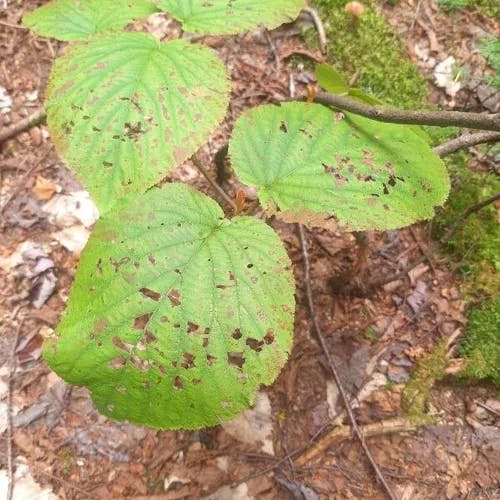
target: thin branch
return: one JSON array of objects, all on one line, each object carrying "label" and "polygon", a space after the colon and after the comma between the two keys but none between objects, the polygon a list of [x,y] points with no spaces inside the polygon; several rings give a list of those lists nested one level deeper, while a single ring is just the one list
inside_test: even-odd
[{"label": "thin branch", "polygon": [[[405,110],[389,108],[377,105],[371,105],[356,101],[344,96],[341,96],[324,92],[318,92],[315,98],[315,102],[330,106],[369,118],[378,121],[392,123],[421,125],[438,126],[442,127],[451,126],[500,132],[500,113],[493,114],[452,111],[435,111],[413,110]],[[302,97],[297,100],[306,100]]]},{"label": "thin branch", "polygon": [[476,404],[494,415],[498,418],[500,418],[500,413],[495,409],[481,402],[476,400],[475,403]]},{"label": "thin branch", "polygon": [[327,50],[327,42],[326,33],[321,19],[316,9],[309,6],[303,8],[303,11],[307,13],[311,18],[313,22],[318,33],[319,43],[320,49],[322,54],[326,54]]},{"label": "thin branch", "polygon": [[444,236],[444,241],[449,240],[455,233],[458,229],[460,224],[466,220],[469,216],[487,206],[495,202],[500,199],[500,193],[497,193],[489,198],[467,208],[455,221],[448,229]]},{"label": "thin branch", "polygon": [[196,155],[191,156],[191,161],[202,174],[210,184],[215,191],[229,204],[235,213],[236,213],[238,209],[235,202],[231,199],[227,193],[213,180],[210,176],[200,160],[198,159]]},{"label": "thin branch", "polygon": [[[343,426],[333,429],[316,442],[315,446],[311,448],[304,454],[298,457],[295,461],[296,467],[301,467],[336,444],[351,437],[352,433],[352,429],[348,426]],[[395,418],[361,426],[362,432],[364,437],[368,437],[407,432],[413,432],[417,430],[418,426],[402,418]]]},{"label": "thin branch", "polygon": [[449,155],[459,150],[485,143],[494,143],[500,141],[500,132],[490,132],[482,132],[471,134],[464,134],[456,138],[439,145],[434,148],[434,152],[441,157]]},{"label": "thin branch", "polygon": [[44,121],[46,117],[46,113],[44,109],[40,108],[32,114],[0,132],[0,143],[4,142],[29,129],[32,127],[37,125]]},{"label": "thin branch", "polygon": [[310,274],[310,265],[307,242],[304,227],[298,223],[298,231],[301,244],[302,254],[304,266],[306,293],[311,318],[316,335],[327,360],[347,412],[348,417],[352,427],[352,430],[359,440],[363,450],[369,461],[376,475],[387,495],[392,500],[397,500],[371,453],[364,439],[363,434],[358,426],[350,404],[350,401],[344,388],[332,357],[329,351],[319,325],[317,318],[312,294],[312,290]]},{"label": "thin branch", "polygon": [[20,333],[23,324],[23,320],[21,320],[16,330],[12,343],[9,362],[9,371],[7,389],[7,463],[8,485],[7,489],[6,500],[12,500],[14,488],[13,453],[12,445],[13,437],[12,429],[13,429],[12,413],[13,397],[13,382],[17,366],[16,359],[16,350],[18,345]]}]

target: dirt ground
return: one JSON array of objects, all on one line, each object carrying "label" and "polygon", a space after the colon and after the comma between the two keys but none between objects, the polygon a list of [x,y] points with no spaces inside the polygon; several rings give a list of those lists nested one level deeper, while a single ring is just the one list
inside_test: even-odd
[{"label": "dirt ground", "polygon": [[[292,226],[269,221],[281,234],[294,265],[297,282],[297,304],[294,349],[276,384],[261,391],[256,408],[229,424],[196,432],[160,431],[110,421],[96,413],[85,389],[67,387],[41,360],[41,344],[56,325],[65,305],[79,256],[96,216],[92,203],[54,152],[46,126],[38,125],[1,145],[0,156],[0,318],[0,431],[6,439],[9,384],[12,389],[13,440],[11,453],[4,438],[0,458],[0,497],[6,490],[8,453],[15,460],[15,498],[105,499],[110,498],[149,498],[174,499],[207,497],[216,499],[335,498],[378,499],[384,496],[358,443],[349,433],[339,434],[339,426],[349,425],[325,358],[315,338],[306,302],[300,241]],[[366,441],[398,499],[449,498],[500,499],[500,408],[494,389],[486,386],[463,386],[447,378],[432,388],[426,410],[433,420],[415,426],[406,420],[401,394],[415,364],[433,350],[443,338],[448,340],[448,372],[459,363],[456,344],[466,325],[465,308],[456,278],[423,223],[398,231],[367,234],[368,242],[358,268],[353,267],[360,250],[353,235],[316,230],[308,233],[316,314],[353,405],[358,423],[373,431]],[[404,35],[409,55],[429,79],[433,103],[471,110],[498,108],[498,96],[483,94],[484,61],[472,50],[473,42],[483,32],[498,32],[498,25],[476,12],[444,14],[429,0],[405,2],[383,8],[391,23]],[[235,118],[246,108],[288,96],[291,80],[300,94],[315,79],[312,73],[289,62],[296,52],[321,62],[322,54],[308,52],[293,25],[272,33],[272,45],[262,32],[236,37],[206,38],[202,41],[217,51],[228,67],[233,81],[232,103],[227,119],[200,154],[207,166],[226,141]],[[22,15],[44,1],[10,0],[0,19],[0,130],[40,108],[50,66],[64,44],[36,37],[19,25]],[[478,78],[452,96],[442,87],[436,87],[430,58],[443,60],[458,39],[456,58]],[[167,178],[188,181],[213,196],[210,186],[188,162]],[[403,277],[390,278],[423,255],[429,257]],[[158,34],[166,27],[157,20],[146,25]],[[364,284],[375,281],[385,283],[367,291]],[[237,186],[232,178],[226,187],[230,190]]]}]

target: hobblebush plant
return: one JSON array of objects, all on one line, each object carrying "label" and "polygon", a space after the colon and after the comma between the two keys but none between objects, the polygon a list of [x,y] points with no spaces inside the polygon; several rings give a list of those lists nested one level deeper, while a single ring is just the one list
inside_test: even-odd
[{"label": "hobblebush plant", "polygon": [[[24,21],[37,34],[72,42],[53,65],[46,94],[47,122],[57,151],[93,196],[102,214],[82,255],[65,314],[54,335],[45,345],[44,355],[49,365],[69,383],[88,387],[98,409],[107,416],[160,428],[201,428],[231,418],[253,403],[259,385],[272,383],[286,361],[292,342],[294,310],[294,280],[289,259],[275,231],[261,220],[240,214],[228,219],[216,202],[182,183],[169,183],[160,188],[152,187],[177,166],[192,156],[225,117],[231,86],[224,66],[212,49],[180,39],[161,42],[148,34],[124,30],[128,24],[160,10],[180,22],[184,30],[201,34],[231,34],[264,26],[270,29],[295,18],[303,6],[302,0],[165,0],[149,1],[55,0],[24,17]],[[290,222],[355,230],[396,228],[433,215],[434,207],[445,202],[450,184],[444,166],[417,128],[381,123],[312,103],[291,102],[280,105],[263,105],[245,112],[236,122],[229,149],[234,171],[246,185],[255,187],[264,210]],[[331,73],[317,77],[326,89]],[[370,99],[352,89],[346,93],[365,100]]]}]

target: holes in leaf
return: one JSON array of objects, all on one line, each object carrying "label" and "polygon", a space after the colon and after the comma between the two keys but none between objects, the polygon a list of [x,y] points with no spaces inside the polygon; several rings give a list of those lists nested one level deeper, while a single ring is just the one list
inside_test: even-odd
[{"label": "holes in leaf", "polygon": [[153,265],[156,265],[157,263],[157,262],[153,255],[151,254],[149,254],[148,257],[149,262]]},{"label": "holes in leaf", "polygon": [[201,383],[201,379],[192,379],[191,381],[193,385],[199,385]]},{"label": "holes in leaf", "polygon": [[260,341],[256,339],[252,338],[247,338],[246,343],[247,346],[251,349],[256,352],[261,352],[264,344],[264,341]]},{"label": "holes in leaf", "polygon": [[148,288],[144,287],[139,290],[141,294],[145,297],[153,300],[157,302],[161,299],[161,294]]},{"label": "holes in leaf", "polygon": [[275,338],[274,335],[274,330],[272,329],[268,329],[264,338],[264,342],[268,345],[272,344],[273,343]]},{"label": "holes in leaf", "polygon": [[198,331],[199,329],[199,325],[190,321],[188,321],[187,326],[187,332],[190,333],[194,333]]},{"label": "holes in leaf", "polygon": [[141,371],[147,371],[152,363],[152,360],[143,360],[136,356],[132,356],[131,358],[131,362],[135,367]]},{"label": "holes in leaf", "polygon": [[224,408],[232,408],[233,404],[232,402],[224,401],[221,402],[221,407]]},{"label": "holes in leaf", "polygon": [[211,366],[216,362],[217,358],[214,356],[210,356],[212,355],[207,354],[206,358],[207,360],[207,366]]},{"label": "holes in leaf", "polygon": [[127,390],[125,386],[120,385],[116,387],[116,389],[119,393],[124,394],[128,391]]},{"label": "holes in leaf", "polygon": [[139,316],[134,319],[133,328],[138,330],[142,330],[145,328],[149,321],[152,316],[152,313],[147,313],[140,316]]},{"label": "holes in leaf", "polygon": [[195,367],[195,356],[189,353],[184,352],[186,353],[183,353],[183,360],[181,366],[185,369],[191,369]]},{"label": "holes in leaf", "polygon": [[107,407],[106,407],[109,412],[113,412],[114,410],[114,405],[112,404],[108,404]]},{"label": "holes in leaf", "polygon": [[146,344],[149,344],[157,341],[157,339],[153,333],[149,330],[147,330],[145,331],[144,340]]},{"label": "holes in leaf", "polygon": [[284,132],[285,133],[289,132],[288,131],[288,128],[285,121],[282,120],[280,123],[280,131]]},{"label": "holes in leaf", "polygon": [[232,335],[232,336],[235,340],[239,340],[242,336],[241,330],[237,328],[238,329],[235,329]]},{"label": "holes in leaf", "polygon": [[177,390],[183,390],[184,386],[182,378],[180,376],[176,376],[173,380],[173,387]]},{"label": "holes in leaf", "polygon": [[123,357],[118,357],[113,359],[108,362],[108,367],[112,369],[119,369],[125,366],[126,362],[126,359]]},{"label": "holes in leaf", "polygon": [[203,348],[207,348],[209,344],[209,339],[210,338],[207,337],[203,338],[202,345]]},{"label": "holes in leaf", "polygon": [[167,295],[173,307],[176,307],[181,305],[180,297],[180,293],[177,289],[173,289],[169,291],[168,295]]},{"label": "holes in leaf", "polygon": [[113,344],[119,349],[123,350],[128,353],[132,352],[133,347],[132,345],[127,343],[123,341],[118,337],[117,336],[113,336],[112,341]]},{"label": "holes in leaf", "polygon": [[252,263],[248,263],[246,267],[249,269],[253,267],[254,265]]},{"label": "holes in leaf", "polygon": [[245,363],[245,359],[243,355],[243,352],[228,352],[227,355],[228,363],[239,368],[242,368],[244,363]]}]

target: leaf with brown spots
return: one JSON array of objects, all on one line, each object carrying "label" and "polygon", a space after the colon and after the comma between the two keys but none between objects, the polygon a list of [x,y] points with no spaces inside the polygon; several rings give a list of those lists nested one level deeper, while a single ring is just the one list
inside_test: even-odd
[{"label": "leaf with brown spots", "polygon": [[141,193],[162,179],[168,172],[187,159],[202,145],[224,117],[229,99],[230,86],[224,65],[215,53],[206,47],[181,40],[162,42],[145,33],[124,32],[95,36],[88,43],[72,45],[55,63],[52,69],[46,96],[47,121],[55,147],[68,166],[84,184],[95,200],[101,213],[105,213],[119,198],[132,193]]},{"label": "leaf with brown spots", "polygon": [[319,226],[332,229],[339,227],[352,231],[395,229],[434,216],[434,209],[445,202],[449,191],[449,178],[444,164],[422,137],[414,132],[413,127],[377,122],[352,114],[335,112],[321,104],[297,103],[260,106],[244,113],[236,123],[229,148],[233,168],[243,183],[258,189],[259,200],[269,214],[274,214],[288,222],[300,222],[309,226]]},{"label": "leaf with brown spots", "polygon": [[68,382],[88,388],[98,409],[109,417],[161,428],[198,428],[215,424],[232,417],[252,404],[259,385],[272,383],[286,361],[292,343],[294,300],[293,275],[290,270],[290,261],[276,233],[260,219],[242,216],[225,219],[222,210],[213,200],[183,184],[167,184],[161,189],[154,189],[143,195],[125,198],[99,220],[82,255],[69,300],[67,312],[57,329],[56,334],[45,346],[44,355],[50,366]]}]

